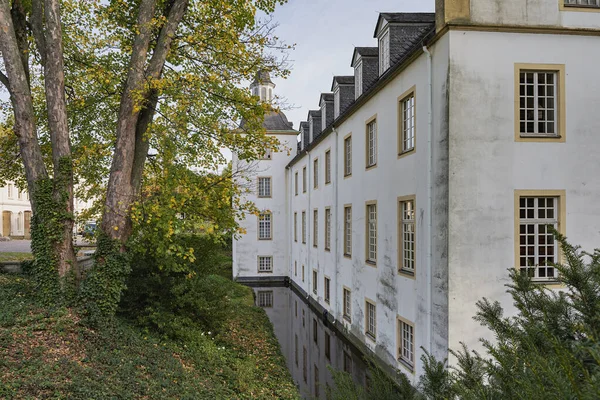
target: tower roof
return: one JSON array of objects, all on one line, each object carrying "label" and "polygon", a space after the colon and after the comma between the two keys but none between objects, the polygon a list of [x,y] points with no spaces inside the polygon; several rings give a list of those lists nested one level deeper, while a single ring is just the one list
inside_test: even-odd
[{"label": "tower roof", "polygon": [[269,72],[265,70],[260,70],[256,75],[254,80],[251,85],[264,84],[273,84],[273,82],[271,81]]}]

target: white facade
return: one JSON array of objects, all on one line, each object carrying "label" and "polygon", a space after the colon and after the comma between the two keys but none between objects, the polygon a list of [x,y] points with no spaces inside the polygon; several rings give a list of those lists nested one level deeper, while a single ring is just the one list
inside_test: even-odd
[{"label": "white facade", "polygon": [[14,182],[10,181],[3,187],[0,187],[0,215],[1,219],[0,228],[0,236],[11,237],[29,237],[30,231],[31,206],[29,200],[29,196],[27,191],[22,191],[16,186]]},{"label": "white facade", "polygon": [[[543,260],[556,250],[550,245],[542,246],[539,222],[521,216],[521,203],[554,204],[546,216],[574,243],[588,250],[598,247],[600,216],[597,151],[600,144],[596,114],[600,81],[595,71],[600,38],[600,13],[563,6],[563,0],[516,1],[462,0],[455,22],[446,8],[452,2],[439,2],[436,35],[426,36],[426,48],[415,47],[410,57],[389,68],[385,74],[347,109],[290,163],[281,182],[288,182],[277,215],[283,230],[281,265],[274,275],[286,275],[379,357],[416,381],[422,370],[421,346],[442,360],[462,342],[478,350],[480,337],[491,339],[488,332],[472,319],[476,312],[475,303],[483,297],[499,301],[510,312],[513,300],[505,293],[509,268],[519,268],[522,251],[534,251],[528,259]],[[405,221],[401,210],[406,201],[414,201],[414,271],[403,269]],[[550,74],[556,79],[544,87],[536,80],[531,111],[521,110],[521,73]],[[243,238],[234,252],[234,273],[238,278],[255,268],[252,240]],[[403,101],[413,97],[415,138],[413,150],[403,151]],[[541,120],[556,135],[525,135],[519,122],[534,117],[536,133]],[[368,124],[376,120],[376,165],[368,168]],[[351,250],[345,243],[344,208],[351,206]],[[555,280],[542,275],[554,273],[539,266],[533,270],[541,283],[554,287]],[[375,305],[376,335],[366,334],[372,324],[366,311],[367,301]],[[535,246],[521,247],[521,240],[530,240],[520,232],[535,226]],[[331,210],[331,247],[325,250],[326,210]],[[351,138],[351,174],[347,176],[344,154],[346,139]],[[332,183],[325,184],[325,156],[330,151]],[[375,229],[376,256],[371,263],[373,251],[368,234]],[[326,302],[324,286],[326,276],[330,281],[330,299]],[[306,241],[302,240],[302,212],[306,215]],[[376,211],[376,223],[369,224],[368,208]],[[314,185],[314,160],[318,160],[318,185]],[[314,212],[317,211],[317,242],[314,241]],[[350,292],[350,303],[345,302],[344,289]],[[306,173],[306,192],[301,186]],[[297,174],[299,189],[296,196],[295,185]]]}]

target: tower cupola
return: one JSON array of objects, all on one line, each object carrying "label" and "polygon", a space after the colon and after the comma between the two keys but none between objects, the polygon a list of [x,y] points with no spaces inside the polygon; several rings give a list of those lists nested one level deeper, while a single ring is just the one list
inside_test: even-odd
[{"label": "tower cupola", "polygon": [[254,80],[250,86],[251,91],[252,95],[259,96],[261,101],[266,102],[270,102],[273,98],[273,92],[275,85],[270,78],[270,74],[266,71],[261,70],[257,74]]}]

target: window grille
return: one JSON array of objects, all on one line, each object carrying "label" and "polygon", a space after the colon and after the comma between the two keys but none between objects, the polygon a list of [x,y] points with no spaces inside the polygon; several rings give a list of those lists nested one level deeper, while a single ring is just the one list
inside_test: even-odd
[{"label": "window grille", "polygon": [[271,197],[271,178],[269,177],[259,177],[258,180],[258,197],[264,198],[268,198]]},{"label": "window grille", "polygon": [[377,124],[376,120],[374,120],[367,124],[367,143],[368,147],[367,154],[367,168],[376,165],[377,161]]},{"label": "window grille", "polygon": [[344,255],[351,255],[352,251],[352,211],[350,206],[344,208]]},{"label": "window grille", "polygon": [[343,292],[343,307],[344,305],[343,312],[343,317],[347,319],[349,322],[351,319],[351,293],[348,289],[344,289]]},{"label": "window grille", "polygon": [[326,250],[330,250],[331,244],[331,209],[326,209],[325,212],[325,248]]},{"label": "window grille", "polygon": [[258,259],[258,271],[261,272],[271,272],[273,271],[272,258],[271,256],[259,256]]},{"label": "window grille", "polygon": [[414,149],[415,143],[415,103],[414,105],[415,99],[414,94],[411,94],[410,96],[401,101],[402,115],[402,152],[406,152]]},{"label": "window grille", "polygon": [[521,70],[519,76],[519,102],[520,124],[520,132],[522,136],[557,136],[557,105],[558,83],[558,72],[554,71],[525,71]]},{"label": "window grille", "polygon": [[401,269],[413,273],[415,269],[415,209],[414,200],[406,201],[401,203],[402,221],[402,244],[401,248],[402,254],[402,258]]},{"label": "window grille", "polygon": [[344,140],[344,176],[348,176],[352,174],[352,144],[351,137],[349,137]]},{"label": "window grille", "polygon": [[567,6],[588,7],[593,7],[591,8],[597,7],[595,8],[600,7],[600,0],[565,0],[564,4]]},{"label": "window grille", "polygon": [[367,326],[366,333],[369,335],[374,338],[376,335],[376,305],[368,301],[366,303],[366,328]]},{"label": "window grille", "polygon": [[272,239],[271,230],[271,214],[269,213],[260,213],[259,216],[259,239],[263,240],[267,240]]},{"label": "window grille", "polygon": [[258,291],[257,296],[257,302],[259,307],[273,307],[273,291]]},{"label": "window grille", "polygon": [[377,210],[375,204],[367,205],[367,224],[368,240],[368,244],[367,261],[375,263],[377,258]]},{"label": "window grille", "polygon": [[319,211],[315,210],[313,212],[313,246],[316,247],[318,246],[318,212]]},{"label": "window grille", "polygon": [[400,337],[400,344],[399,353],[400,359],[407,363],[408,365],[413,366],[414,364],[414,327],[406,322],[402,321],[399,321]]}]

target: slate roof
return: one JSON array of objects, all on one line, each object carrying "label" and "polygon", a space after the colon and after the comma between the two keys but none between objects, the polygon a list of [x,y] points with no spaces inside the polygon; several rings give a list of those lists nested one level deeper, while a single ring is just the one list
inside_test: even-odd
[{"label": "slate roof", "polygon": [[324,100],[327,102],[333,102],[334,100],[333,93],[321,93],[320,100],[319,99],[319,104]]},{"label": "slate roof", "polygon": [[[271,111],[265,115],[263,123],[263,127],[269,132],[274,131],[293,131],[293,123],[288,121],[286,115],[282,112]],[[240,126],[243,130],[246,125],[245,120],[242,120]]]},{"label": "slate roof", "polygon": [[258,72],[257,73],[253,82],[253,84],[260,84],[260,83],[264,84],[269,83],[273,84],[272,80],[271,82],[269,71],[262,70]]},{"label": "slate roof", "polygon": [[338,85],[349,84],[354,85],[354,76],[334,76],[332,82],[331,91],[334,87],[337,81]]}]

